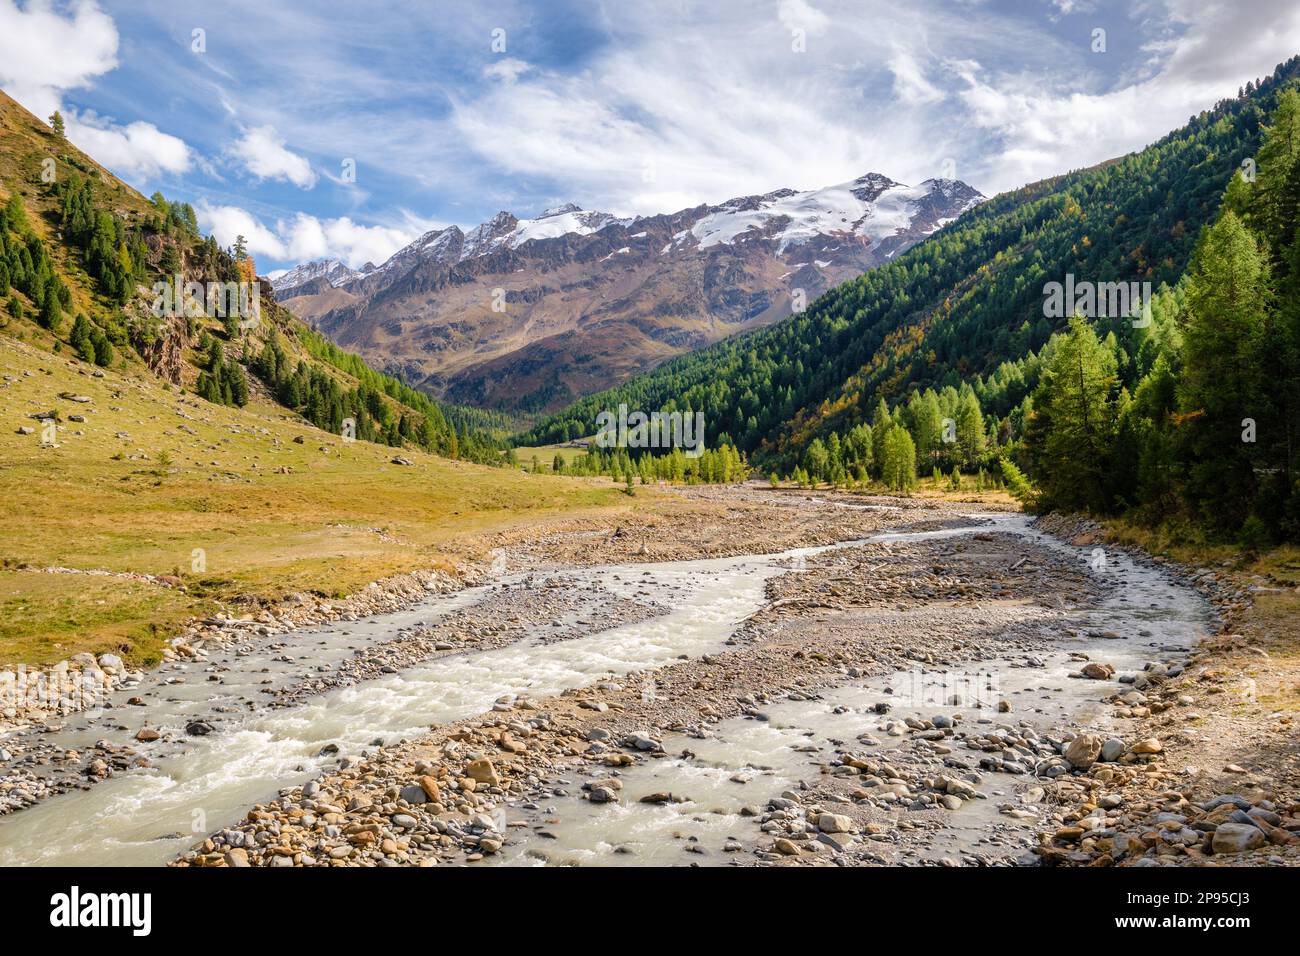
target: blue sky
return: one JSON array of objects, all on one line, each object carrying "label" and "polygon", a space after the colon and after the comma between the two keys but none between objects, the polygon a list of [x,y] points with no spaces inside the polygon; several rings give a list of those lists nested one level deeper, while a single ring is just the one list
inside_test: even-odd
[{"label": "blue sky", "polygon": [[[523,218],[565,201],[624,215],[664,212],[782,187],[807,188],[842,182],[872,170],[908,183],[953,174],[988,194],[1139,148],[1300,50],[1300,5],[1282,0],[1218,3],[1195,0],[893,0],[647,0],[605,3],[579,0],[298,3],[243,0],[214,5],[183,0],[0,0],[0,86],[42,117],[58,106],[68,119],[70,137],[136,187],[194,203],[204,227],[225,244],[244,233],[263,271],[318,257],[378,262],[425,230],[450,223],[472,226],[507,208]],[[344,176],[346,160],[355,162],[355,182]]]}]

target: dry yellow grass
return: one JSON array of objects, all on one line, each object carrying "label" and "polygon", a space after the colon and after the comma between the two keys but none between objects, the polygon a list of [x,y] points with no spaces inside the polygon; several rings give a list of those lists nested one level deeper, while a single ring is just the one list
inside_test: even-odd
[{"label": "dry yellow grass", "polygon": [[[6,504],[0,519],[0,662],[48,663],[81,650],[119,650],[147,662],[186,618],[302,590],[340,596],[393,573],[455,564],[486,552],[485,535],[555,516],[628,509],[632,502],[609,482],[530,475],[508,468],[489,468],[340,438],[317,430],[272,404],[255,401],[243,410],[212,405],[131,368],[97,374],[92,366],[29,346],[0,333],[0,404],[5,418],[0,440],[0,492]],[[50,567],[181,576],[189,593],[124,578],[44,573]],[[29,416],[58,411],[57,447],[41,447],[41,423]],[[85,404],[60,398],[60,392],[87,396]],[[413,462],[408,466],[390,463],[396,453]],[[35,435],[17,434],[23,425],[36,428]]]}]

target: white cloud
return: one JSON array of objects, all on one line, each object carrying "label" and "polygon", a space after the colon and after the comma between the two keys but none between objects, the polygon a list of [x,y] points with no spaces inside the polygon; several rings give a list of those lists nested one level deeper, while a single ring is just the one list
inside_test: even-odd
[{"label": "white cloud", "polygon": [[525,61],[515,58],[505,57],[497,60],[483,70],[484,77],[501,80],[506,83],[513,83],[521,76],[533,68]]},{"label": "white cloud", "polygon": [[122,176],[149,178],[163,173],[176,174],[190,169],[192,153],[183,140],[159,130],[154,124],[138,120],[122,127],[93,113],[61,109],[63,92],[90,86],[96,78],[116,68],[119,39],[114,21],[91,0],[81,0],[67,7],[67,14],[62,13],[48,0],[32,0],[23,8],[11,0],[0,0],[0,86],[42,120],[60,108],[65,115],[68,139],[101,163]]},{"label": "white cloud", "polygon": [[911,51],[901,45],[896,47],[888,62],[888,66],[894,77],[894,92],[903,103],[910,105],[935,103],[944,99],[945,95],[941,90],[928,80],[922,67]]},{"label": "white cloud", "polygon": [[810,35],[822,34],[830,24],[830,17],[812,6],[805,0],[778,0],[778,18],[787,31],[803,30]]},{"label": "white cloud", "polygon": [[201,202],[195,207],[201,231],[213,235],[222,246],[233,246],[237,237],[242,235],[246,241],[249,252],[255,256],[261,255],[280,260],[285,259],[285,244],[274,231],[264,226],[254,217],[244,209],[228,205],[217,205]]},{"label": "white cloud", "polygon": [[230,147],[230,153],[258,180],[272,179],[286,181],[303,189],[311,189],[316,183],[318,178],[307,158],[287,150],[282,139],[271,126],[261,126],[245,130],[241,138]]},{"label": "white cloud", "polygon": [[42,120],[59,107],[61,91],[86,87],[97,77],[113,69],[117,64],[118,34],[113,20],[89,0],[81,0],[70,8],[71,16],[61,15],[48,0],[31,0],[22,8],[13,0],[0,0],[0,86]]},{"label": "white cloud", "polygon": [[66,125],[68,138],[98,162],[124,176],[150,179],[163,173],[178,174],[187,171],[191,164],[191,151],[183,140],[161,131],[151,123],[139,121],[122,126],[117,126],[90,113],[68,115]]},{"label": "white cloud", "polygon": [[237,206],[200,203],[196,211],[202,230],[211,233],[223,247],[233,245],[237,236],[244,235],[250,254],[278,261],[300,262],[325,258],[337,259],[355,268],[367,262],[380,263],[435,225],[409,216],[402,226],[362,225],[347,217],[324,219],[301,213],[267,226],[247,211]]},{"label": "white cloud", "polygon": [[[915,117],[881,104],[865,104],[838,58],[859,59],[887,49],[863,20],[819,41],[818,55],[794,53],[779,23],[759,18],[731,18],[708,29],[658,22],[661,15],[648,9],[620,8],[619,27],[627,32],[575,74],[535,69],[510,84],[493,84],[473,99],[454,102],[448,138],[509,174],[559,180],[581,203],[622,214],[650,214],[782,187],[811,187],[846,181],[871,170],[901,178],[917,171],[932,175],[944,153],[924,143]],[[806,30],[826,15],[788,3],[781,11],[786,18],[803,16]]]},{"label": "white cloud", "polygon": [[1095,163],[1139,149],[1185,123],[1190,116],[1233,94],[1248,80],[1270,73],[1275,65],[1300,51],[1300,7],[1287,0],[1253,0],[1238,6],[1203,4],[1193,0],[1167,0],[1165,13],[1183,30],[1176,36],[1153,41],[1144,47],[1153,62],[1145,77],[1098,93],[1080,92],[1069,76],[1050,82],[1044,76],[1028,73],[994,76],[971,61],[949,63],[964,86],[958,96],[968,109],[971,123],[993,134],[982,170],[993,189],[1004,189]]}]

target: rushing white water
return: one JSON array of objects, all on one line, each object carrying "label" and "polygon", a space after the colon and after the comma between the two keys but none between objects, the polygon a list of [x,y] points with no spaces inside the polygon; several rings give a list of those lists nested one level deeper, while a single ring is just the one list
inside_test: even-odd
[{"label": "rushing white water", "polygon": [[[204,834],[235,821],[248,806],[315,775],[337,758],[317,756],[324,744],[336,744],[343,754],[357,754],[378,738],[391,740],[418,735],[433,725],[488,711],[497,699],[506,694],[550,695],[608,677],[663,664],[681,655],[695,656],[719,649],[738,624],[764,604],[764,581],[780,572],[779,561],[826,550],[814,547],[773,555],[589,569],[577,574],[621,595],[637,594],[672,608],[664,616],[557,643],[520,642],[499,649],[442,658],[394,675],[326,693],[293,707],[250,716],[227,731],[189,740],[187,750],[159,759],[152,769],[117,775],[87,790],[59,796],[0,820],[0,865],[145,865],[162,863]],[[474,595],[458,595],[416,610],[376,617],[340,628],[354,645],[358,633],[375,635],[443,614],[474,599]],[[167,701],[151,717],[163,727],[183,726],[201,692],[191,691],[185,700]]]},{"label": "rushing white water", "polygon": [[[917,695],[916,673],[897,672],[835,688],[815,700],[780,700],[762,708],[765,720],[737,716],[714,726],[706,739],[671,734],[662,741],[668,757],[639,763],[621,773],[620,802],[595,804],[578,798],[580,779],[572,782],[565,797],[548,800],[535,812],[511,812],[527,821],[532,829],[517,830],[494,862],[500,865],[724,865],[747,855],[727,852],[727,844],[748,848],[759,834],[754,820],[741,814],[819,774],[819,766],[833,759],[836,741],[852,741],[865,732],[881,741],[869,751],[883,757],[904,741],[880,732],[885,720],[979,714],[966,699],[956,706],[931,687]],[[1213,621],[1209,605],[1197,592],[1150,566],[1139,565],[1121,553],[1076,548],[1032,529],[1021,515],[982,515],[982,525],[921,532],[888,532],[871,540],[899,543],[956,538],[979,531],[1000,530],[1073,557],[1097,575],[1111,577],[1115,585],[1097,606],[1071,615],[1070,624],[1084,632],[1041,659],[1042,666],[1026,667],[1023,659],[991,659],[955,671],[948,686],[983,688],[986,709],[999,697],[1015,701],[1013,716],[980,719],[988,724],[1028,722],[1042,732],[1071,721],[1105,733],[1114,727],[1113,708],[1102,703],[1102,684],[1068,677],[1080,664],[1069,653],[1081,651],[1112,664],[1120,674],[1138,672],[1149,660],[1178,658],[1207,631]],[[1011,856],[1028,846],[1034,826],[999,814],[998,806],[1019,780],[994,773],[981,788],[993,799],[974,800],[946,816],[946,828],[911,859],[953,857],[984,850]],[[666,792],[677,798],[672,803],[640,804],[641,797]],[[1112,641],[1096,634],[1121,629],[1130,639]],[[888,719],[870,711],[879,701],[891,704]],[[591,777],[609,774],[597,767]]]},{"label": "rushing white water", "polygon": [[[161,756],[152,769],[128,772],[0,819],[0,865],[159,865],[207,833],[238,820],[247,807],[325,770],[338,758],[317,756],[324,744],[336,744],[344,755],[356,755],[379,738],[390,741],[420,734],[430,726],[485,712],[503,694],[542,696],[719,649],[739,623],[763,606],[765,582],[788,560],[829,549],[809,547],[775,555],[599,568],[565,573],[613,592],[670,607],[667,615],[548,645],[531,639],[493,650],[454,655],[309,699],[295,706],[239,717],[208,737],[187,738],[184,750]],[[740,825],[739,807],[779,793],[808,770],[814,755],[796,749],[814,740],[849,739],[869,728],[862,711],[881,697],[881,681],[838,689],[821,701],[776,703],[769,722],[734,720],[718,726],[714,740],[673,740],[672,752],[689,747],[699,758],[654,760],[626,771],[622,805],[597,805],[567,799],[560,823],[546,827],[554,839],[513,839],[499,862],[573,861],[609,863],[696,862],[680,850],[691,836],[710,847],[711,862],[723,862],[716,850],[727,835],[754,836]],[[1147,642],[1107,642],[1107,658],[1133,670],[1152,647],[1185,648],[1207,627],[1208,609],[1196,593],[1115,553],[1099,571],[1094,555],[1031,530],[1021,515],[979,515],[994,527],[1073,555],[1100,574],[1116,574],[1122,583],[1100,607],[1081,614],[1082,627],[1128,629],[1138,622],[1151,633]],[[318,661],[337,661],[364,642],[388,639],[398,628],[423,623],[484,598],[491,589],[477,588],[406,611],[326,628],[282,640],[288,653]],[[250,652],[216,688],[200,680],[167,688],[147,712],[155,724],[174,730],[212,701],[249,693],[268,676],[266,655]],[[1031,678],[1073,687],[1042,713],[1048,717],[1094,710],[1096,694],[1066,679],[1063,655]],[[957,536],[990,527],[985,520],[979,527],[881,535],[874,539],[899,543]],[[690,795],[691,803],[654,806],[634,802],[643,794],[661,790]],[[66,730],[68,745],[81,745],[101,731],[88,721]],[[1008,669],[1004,678],[1011,693],[1027,672]],[[729,779],[737,771],[755,775],[753,782],[740,786]],[[272,666],[274,676],[290,677],[294,666]],[[836,703],[851,708],[847,716],[831,712]],[[616,852],[636,846],[635,856]]]}]

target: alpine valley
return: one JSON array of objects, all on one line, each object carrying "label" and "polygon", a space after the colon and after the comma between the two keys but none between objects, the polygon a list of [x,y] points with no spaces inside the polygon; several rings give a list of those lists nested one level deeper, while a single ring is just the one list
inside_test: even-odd
[{"label": "alpine valley", "polygon": [[272,278],[277,299],[339,344],[417,387],[458,403],[522,413],[555,410],[587,394],[615,385],[672,357],[737,333],[772,323],[800,309],[829,288],[887,262],[985,198],[960,180],[930,179],[912,187],[872,172],[847,183],[805,191],[784,189],[660,215],[627,219],[566,204],[525,220],[505,211],[467,232],[454,225],[425,234],[377,267],[369,263],[358,272],[333,259],[306,263]]}]

